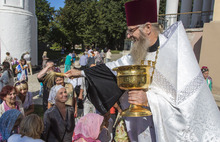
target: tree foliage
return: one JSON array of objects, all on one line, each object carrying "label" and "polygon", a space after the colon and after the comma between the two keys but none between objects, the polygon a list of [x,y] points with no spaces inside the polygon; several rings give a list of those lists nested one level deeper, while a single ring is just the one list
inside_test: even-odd
[{"label": "tree foliage", "polygon": [[90,45],[94,45],[99,47],[103,47],[107,46],[110,48],[123,47],[123,42],[125,38],[126,24],[124,4],[127,0],[115,1],[117,0],[98,0],[100,1],[94,0],[66,0],[64,8],[60,9],[59,14],[57,14],[56,18],[60,25],[69,45],[73,47],[76,44]]},{"label": "tree foliage", "polygon": [[101,48],[107,47],[113,49],[123,49],[124,40],[126,35],[126,19],[124,5],[128,0],[65,0],[65,6],[54,12],[54,8],[51,8],[46,0],[36,0],[36,14],[38,18],[38,26],[39,40],[41,41],[48,42],[52,44],[56,42],[57,43],[68,48],[74,47],[75,44],[90,45],[97,46]]},{"label": "tree foliage", "polygon": [[49,40],[51,32],[50,28],[50,24],[53,20],[53,18],[54,12],[55,12],[53,7],[50,7],[50,5],[47,0],[36,0],[35,3],[36,9],[35,7],[36,13],[36,14],[38,21],[38,40],[41,42],[47,42]]}]

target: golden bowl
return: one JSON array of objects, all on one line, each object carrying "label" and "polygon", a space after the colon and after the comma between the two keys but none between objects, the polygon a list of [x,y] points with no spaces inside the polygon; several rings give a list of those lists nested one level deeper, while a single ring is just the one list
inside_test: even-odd
[{"label": "golden bowl", "polygon": [[120,89],[127,90],[147,89],[150,84],[150,66],[146,65],[131,65],[127,66],[121,66],[113,69],[113,71],[117,71],[117,83]]}]

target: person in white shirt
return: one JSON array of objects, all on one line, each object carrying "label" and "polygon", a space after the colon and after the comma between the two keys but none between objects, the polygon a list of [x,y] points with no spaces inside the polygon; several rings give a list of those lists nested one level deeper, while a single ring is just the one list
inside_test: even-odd
[{"label": "person in white shirt", "polygon": [[106,54],[106,63],[111,61],[112,54],[110,49],[109,48]]},{"label": "person in white shirt", "polygon": [[31,57],[29,53],[30,52],[26,52],[23,58],[26,60],[28,66],[29,72],[32,76],[32,68],[31,61]]}]

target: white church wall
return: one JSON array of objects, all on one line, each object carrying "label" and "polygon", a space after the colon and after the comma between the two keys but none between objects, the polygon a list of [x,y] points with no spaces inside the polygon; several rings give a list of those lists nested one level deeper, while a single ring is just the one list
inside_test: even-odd
[{"label": "white church wall", "polygon": [[36,66],[38,62],[37,57],[37,19],[35,15],[35,0],[2,0],[0,4],[0,26],[1,54],[1,62],[3,61],[6,56],[6,52],[10,52],[12,57],[16,57],[16,58],[20,59],[22,54],[26,52],[30,52],[32,59],[32,64]]}]

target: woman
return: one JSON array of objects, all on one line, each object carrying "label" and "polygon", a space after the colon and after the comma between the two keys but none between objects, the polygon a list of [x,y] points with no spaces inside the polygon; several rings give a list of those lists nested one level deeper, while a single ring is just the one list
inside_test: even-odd
[{"label": "woman", "polygon": [[72,54],[70,53],[66,56],[65,63],[64,73],[71,69],[72,59]]},{"label": "woman", "polygon": [[51,88],[48,99],[48,109],[52,107],[55,103],[55,99],[56,95],[55,89],[57,85],[61,85],[66,88],[67,93],[68,97],[68,99],[65,104],[70,106],[75,107],[75,109],[74,116],[77,117],[77,105],[75,96],[77,96],[74,93],[73,85],[70,83],[65,83],[64,81],[64,77],[61,77],[57,76],[56,75],[55,80],[56,85]]},{"label": "woman", "polygon": [[68,100],[66,88],[61,85],[57,85],[55,89],[56,94],[55,101],[55,105],[46,111],[44,115],[44,128],[43,137],[45,141],[50,142],[71,142],[72,140],[73,131],[75,126],[74,113],[74,107],[72,107],[64,104]]},{"label": "woman", "polygon": [[98,140],[99,135],[104,125],[104,117],[98,114],[93,113],[89,113],[87,114],[81,118],[80,119],[77,124],[74,130],[74,135],[75,133],[74,140],[76,142],[85,142],[89,141],[94,142],[100,142],[100,140]]},{"label": "woman", "polygon": [[210,90],[211,92],[212,90],[212,79],[209,75],[209,71],[208,67],[204,66],[201,68],[201,71],[205,80],[206,80],[208,86]]},{"label": "woman", "polygon": [[105,54],[103,50],[102,49],[100,55],[102,59],[102,63],[104,63]]},{"label": "woman", "polygon": [[4,86],[9,85],[13,86],[14,82],[13,75],[14,77],[12,70],[10,68],[10,64],[7,62],[3,62],[3,73],[1,74],[0,81],[0,92]]},{"label": "woman", "polygon": [[0,93],[0,97],[3,101],[1,105],[0,106],[0,117],[1,117],[3,113],[11,109],[15,109],[19,110],[24,116],[24,110],[22,104],[18,101],[16,101],[16,98],[17,94],[15,88],[12,86],[6,85],[8,86],[3,87],[1,92]]},{"label": "woman", "polygon": [[18,133],[18,127],[20,123],[23,118],[23,116],[20,111],[19,111],[15,109],[10,109],[12,110],[9,110],[4,113],[3,114],[0,119],[0,141],[6,142],[9,137],[13,134]]},{"label": "woman", "polygon": [[95,59],[95,64],[98,65],[102,64],[102,58],[99,52],[97,51],[96,50]]},{"label": "woman", "polygon": [[26,68],[27,70],[28,66],[26,63],[26,60],[25,59],[21,59],[19,62],[19,65],[16,67],[15,72],[17,75],[17,79],[18,81],[25,80],[27,81],[28,79],[27,72]]},{"label": "woman", "polygon": [[110,49],[109,48],[106,54],[106,63],[111,61],[112,54]]},{"label": "woman", "polygon": [[13,135],[9,137],[8,142],[44,142],[44,141],[40,139],[42,133],[44,128],[42,119],[37,115],[36,114],[32,114],[28,116],[27,116],[21,121],[20,125],[19,134],[13,134]]},{"label": "woman", "polygon": [[26,116],[34,112],[34,108],[33,97],[31,92],[28,92],[28,84],[27,82],[23,80],[24,81],[18,81],[15,83],[15,87],[18,95],[17,94],[18,98],[18,102],[19,101],[21,102],[24,109],[25,115]]},{"label": "woman", "polygon": [[47,61],[49,58],[47,56],[47,51],[44,51],[42,57],[42,68],[45,68],[46,66]]}]

